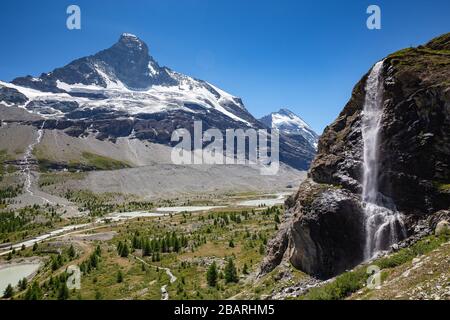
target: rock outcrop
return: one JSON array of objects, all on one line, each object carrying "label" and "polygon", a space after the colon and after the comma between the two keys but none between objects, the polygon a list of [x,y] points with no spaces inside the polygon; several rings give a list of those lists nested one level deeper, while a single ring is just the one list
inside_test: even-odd
[{"label": "rock outcrop", "polygon": [[[379,192],[392,200],[404,217],[408,236],[413,235],[416,226],[423,221],[431,221],[430,216],[450,207],[450,33],[434,39],[424,46],[402,50],[386,57],[381,73],[384,90],[379,149],[380,159]],[[350,100],[336,120],[326,128],[319,141],[318,153],[311,166],[308,179],[301,185],[297,194],[285,203],[290,216],[277,237],[269,243],[268,254],[261,268],[262,273],[272,270],[285,256],[296,267],[310,274],[323,278],[329,278],[362,262],[365,242],[363,204],[361,200],[363,147],[361,124],[367,74],[355,86]]]}]

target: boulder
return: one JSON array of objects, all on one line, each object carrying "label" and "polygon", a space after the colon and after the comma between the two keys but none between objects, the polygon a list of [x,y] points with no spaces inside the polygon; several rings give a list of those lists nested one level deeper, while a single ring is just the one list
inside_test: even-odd
[{"label": "boulder", "polygon": [[312,199],[306,198],[299,199],[301,206],[297,217],[293,223],[290,232],[290,261],[295,267],[319,278],[328,278],[340,273],[358,264],[363,259],[364,239],[364,221],[359,197],[347,190],[330,187],[320,186],[321,190]]},{"label": "boulder", "polygon": [[441,220],[437,225],[434,232],[436,236],[439,236],[445,234],[450,234],[450,225],[449,221],[445,220]]}]

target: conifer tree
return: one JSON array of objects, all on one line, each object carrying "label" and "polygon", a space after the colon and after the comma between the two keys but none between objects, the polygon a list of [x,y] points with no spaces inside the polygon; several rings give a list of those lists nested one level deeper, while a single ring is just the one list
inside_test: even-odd
[{"label": "conifer tree", "polygon": [[120,269],[117,274],[117,283],[122,283],[123,281],[123,274]]},{"label": "conifer tree", "polygon": [[14,290],[11,284],[8,284],[8,285],[4,291],[3,294],[3,298],[7,299],[10,298],[14,295]]},{"label": "conifer tree", "polygon": [[124,243],[122,249],[121,254],[120,252],[120,256],[125,258],[128,257],[129,253],[129,249],[127,243]]},{"label": "conifer tree", "polygon": [[213,262],[208,269],[206,276],[207,278],[207,282],[209,286],[214,287],[217,285],[217,280],[218,276],[217,267],[215,262]]},{"label": "conifer tree", "polygon": [[76,253],[75,249],[74,248],[72,243],[70,247],[69,246],[68,254],[71,259],[73,259],[75,257]]},{"label": "conifer tree", "polygon": [[58,290],[58,294],[57,296],[58,300],[67,300],[69,297],[69,291],[67,287],[65,282],[61,282]]},{"label": "conifer tree", "polygon": [[[35,281],[28,289],[25,294],[24,299],[27,300],[38,300],[42,299],[42,291],[37,282]],[[50,285],[50,280],[53,284],[53,279],[51,276],[49,283]]]},{"label": "conifer tree", "polygon": [[248,267],[246,263],[244,263],[243,269],[242,273],[247,275],[249,272],[248,271]]},{"label": "conifer tree", "polygon": [[237,283],[238,281],[238,277],[236,268],[232,259],[233,258],[229,258],[227,263],[225,267],[224,273],[225,281],[226,283],[230,283],[232,282]]}]

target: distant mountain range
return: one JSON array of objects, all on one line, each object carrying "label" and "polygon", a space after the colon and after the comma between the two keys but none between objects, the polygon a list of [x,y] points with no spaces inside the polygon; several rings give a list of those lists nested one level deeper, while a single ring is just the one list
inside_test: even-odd
[{"label": "distant mountain range", "polygon": [[35,127],[40,127],[43,123],[44,129],[58,129],[73,137],[85,137],[91,135],[98,139],[115,141],[118,137],[128,137],[163,144],[170,144],[171,133],[178,128],[192,128],[194,120],[202,120],[204,130],[213,127],[222,130],[230,128],[256,128],[276,127],[281,130],[280,145],[280,160],[296,169],[307,170],[315,154],[317,136],[302,119],[285,109],[271,115],[272,121],[267,121],[266,117],[258,121],[246,109],[241,99],[230,94],[205,81],[196,79],[161,66],[150,56],[148,46],[135,35],[124,33],[114,45],[93,55],[74,60],[67,65],[36,77],[30,76],[16,78],[10,83],[0,82],[0,101],[9,106],[26,110],[30,114],[37,116],[32,123]]},{"label": "distant mountain range", "polygon": [[285,108],[281,108],[278,112],[274,112],[261,118],[260,121],[264,124],[269,127],[278,129],[281,132],[286,135],[293,138],[297,137],[299,139],[306,139],[310,145],[317,149],[317,145],[319,137],[309,125],[300,117],[291,111]]}]

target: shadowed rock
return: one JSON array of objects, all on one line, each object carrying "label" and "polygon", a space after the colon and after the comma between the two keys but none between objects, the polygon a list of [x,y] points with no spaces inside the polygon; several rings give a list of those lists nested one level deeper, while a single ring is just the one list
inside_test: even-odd
[{"label": "shadowed rock", "polygon": [[[380,136],[379,191],[381,196],[389,198],[404,216],[408,236],[425,229],[416,226],[435,223],[432,217],[437,216],[450,207],[450,84],[450,34],[445,34],[420,47],[405,49],[390,55],[384,61],[382,75],[384,91]],[[324,278],[329,278],[355,266],[362,261],[365,242],[364,229],[364,217],[360,198],[362,174],[362,155],[361,112],[364,105],[366,74],[353,89],[352,97],[336,120],[326,128],[319,141],[318,153],[310,168],[309,177],[300,187],[299,192],[287,204],[287,211],[293,215],[275,238],[269,243],[268,254],[261,267],[261,273],[268,273],[285,258],[290,260],[294,266],[308,273]],[[434,230],[429,226],[424,230]]]}]

